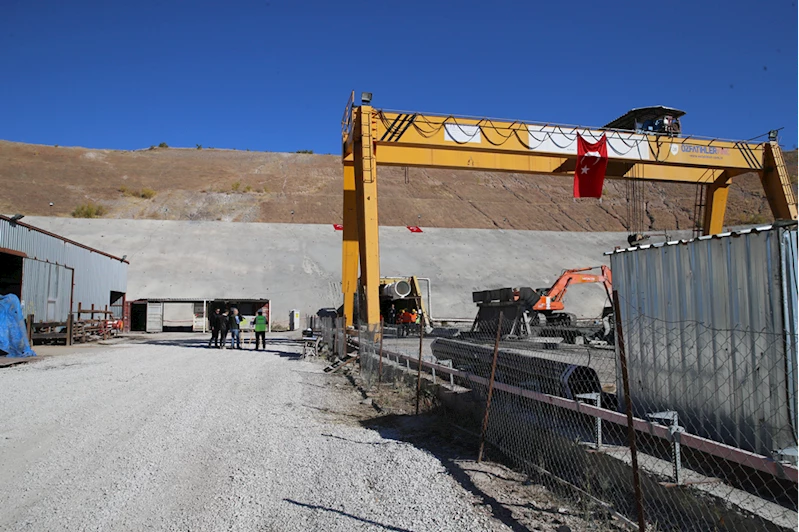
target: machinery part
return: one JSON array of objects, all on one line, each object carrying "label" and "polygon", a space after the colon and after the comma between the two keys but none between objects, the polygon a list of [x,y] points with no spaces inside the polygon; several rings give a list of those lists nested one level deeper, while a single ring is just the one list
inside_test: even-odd
[{"label": "machinery part", "polygon": [[[612,290],[611,270],[603,264],[600,275],[583,273],[597,268],[583,268],[564,271],[551,287],[535,289],[528,287],[498,289],[472,292],[473,301],[478,304],[478,312],[472,327],[472,333],[494,334],[497,326],[497,317],[501,311],[507,319],[503,325],[502,336],[510,339],[535,336],[545,338],[555,338],[560,337],[567,343],[573,344],[580,339],[584,340],[585,330],[576,327],[577,318],[574,314],[562,311],[564,307],[563,299],[570,285],[585,283],[602,283],[609,295]],[[587,331],[589,337],[600,336],[603,340],[608,336],[605,330],[603,335],[598,331]]]},{"label": "machinery part", "polygon": [[514,290],[511,288],[498,289],[481,291],[476,291],[472,293],[473,301],[475,303],[487,303],[492,301],[507,302],[514,301]]},{"label": "machinery part", "polygon": [[610,299],[612,292],[612,277],[610,267],[603,265],[599,267],[601,271],[600,275],[583,273],[596,269],[596,267],[591,267],[567,270],[566,269],[550,288],[540,293],[539,299],[532,307],[532,311],[544,313],[548,317],[553,313],[564,310],[565,307],[563,301],[569,287],[574,284],[591,283],[602,283]]},{"label": "machinery part", "polygon": [[546,321],[546,325],[553,327],[559,327],[574,326],[576,323],[576,315],[571,313],[561,312],[557,312],[559,313],[544,314]]},{"label": "machinery part", "polygon": [[411,293],[411,286],[409,282],[405,281],[397,281],[382,286],[381,296],[385,297],[389,297],[394,300],[408,297]]},{"label": "machinery part", "polygon": [[[524,354],[511,350],[499,349],[497,357],[497,373],[504,376],[502,382],[508,384],[521,386],[543,393],[573,399],[579,394],[594,393],[601,393],[601,386],[598,376],[592,368]],[[460,340],[436,338],[431,345],[433,355],[439,360],[451,360],[455,368],[468,370],[481,375],[489,375],[493,357],[493,347]]]},{"label": "machinery part", "polygon": [[[403,301],[396,306],[398,312],[407,308],[414,308],[421,312],[422,322],[426,328],[432,328],[432,318],[429,306],[431,295],[431,281],[427,278],[421,278],[414,276],[380,277],[380,312],[385,318],[394,301]],[[428,305],[425,305],[424,297],[419,280],[423,280],[427,283],[428,293]],[[393,326],[394,324],[387,320],[387,325]]]},{"label": "machinery part", "polygon": [[509,336],[524,336],[529,335],[526,325],[526,320],[524,316],[524,310],[516,301],[506,301],[492,302],[491,301],[478,304],[478,313],[473,323],[471,332],[476,333],[493,335],[496,333],[499,322],[499,316],[503,315],[501,335],[504,337]]}]

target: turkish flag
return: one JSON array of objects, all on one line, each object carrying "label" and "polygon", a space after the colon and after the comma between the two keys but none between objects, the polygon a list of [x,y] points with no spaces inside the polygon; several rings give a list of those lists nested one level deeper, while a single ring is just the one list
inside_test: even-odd
[{"label": "turkish flag", "polygon": [[589,197],[594,198],[601,198],[603,185],[608,161],[607,148],[607,140],[605,134],[595,143],[590,143],[577,133],[578,151],[574,177],[573,196],[577,198]]},{"label": "turkish flag", "polygon": [[421,233],[423,232],[421,228],[417,226],[407,226],[407,228],[410,232],[415,233]]},{"label": "turkish flag", "polygon": [[342,231],[343,229],[343,225],[341,224],[333,224],[334,230],[338,231]]}]

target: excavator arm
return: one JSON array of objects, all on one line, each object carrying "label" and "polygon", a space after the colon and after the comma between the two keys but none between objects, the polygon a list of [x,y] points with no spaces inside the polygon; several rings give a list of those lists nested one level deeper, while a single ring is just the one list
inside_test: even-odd
[{"label": "excavator arm", "polygon": [[564,305],[563,300],[569,287],[574,284],[595,283],[602,283],[610,300],[612,297],[612,278],[610,268],[604,265],[600,267],[601,269],[601,275],[582,273],[597,269],[595,267],[591,267],[567,270],[562,274],[548,290],[540,295],[539,299],[533,307],[533,311],[544,312],[560,311],[564,310]]}]

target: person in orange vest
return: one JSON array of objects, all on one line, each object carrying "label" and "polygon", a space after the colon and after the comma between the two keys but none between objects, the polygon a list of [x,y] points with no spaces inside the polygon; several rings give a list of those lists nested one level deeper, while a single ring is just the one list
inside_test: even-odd
[{"label": "person in orange vest", "polygon": [[406,309],[399,316],[397,321],[399,322],[398,334],[400,337],[404,336],[408,336],[410,324],[414,322],[413,314]]}]

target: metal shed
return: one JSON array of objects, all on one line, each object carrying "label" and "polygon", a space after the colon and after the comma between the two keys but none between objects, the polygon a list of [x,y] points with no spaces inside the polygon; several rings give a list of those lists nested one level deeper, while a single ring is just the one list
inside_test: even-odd
[{"label": "metal shed", "polygon": [[224,309],[237,307],[245,318],[252,319],[258,310],[264,310],[268,321],[268,329],[271,333],[271,308],[269,299],[237,298],[149,298],[128,302],[129,309],[125,312],[130,316],[129,324],[130,330],[149,332],[168,332],[172,331],[193,332],[206,332],[209,326],[208,319],[214,308]]},{"label": "metal shed", "polygon": [[[797,443],[797,224],[792,222],[682,241],[618,250],[610,253],[614,289],[618,291],[630,379],[630,394],[636,414],[642,417],[659,412],[677,412],[680,425],[689,432],[768,456],[795,454]],[[626,402],[620,394],[620,406]]]},{"label": "metal shed", "polygon": [[76,313],[79,303],[85,309],[93,307],[103,310],[107,305],[116,317],[122,317],[124,299],[127,286],[127,272],[128,262],[120,258],[0,214],[0,294],[13,293],[20,297],[25,315],[33,314],[36,322],[63,322],[67,320],[70,312]]}]

